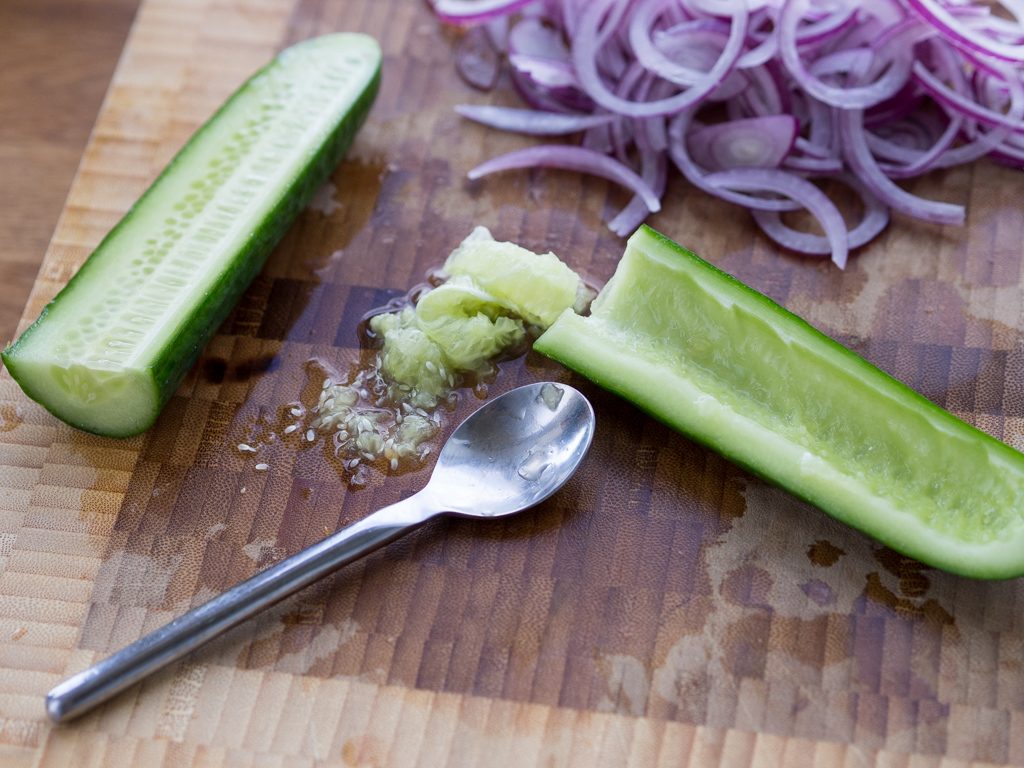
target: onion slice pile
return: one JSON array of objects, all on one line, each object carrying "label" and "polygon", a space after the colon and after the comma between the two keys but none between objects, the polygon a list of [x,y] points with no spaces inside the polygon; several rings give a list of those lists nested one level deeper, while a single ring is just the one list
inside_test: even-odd
[{"label": "onion slice pile", "polygon": [[[660,207],[671,165],[699,189],[750,209],[759,228],[780,246],[800,253],[828,256],[842,269],[849,251],[873,240],[887,225],[891,211],[936,224],[961,225],[966,215],[962,204],[924,199],[905,190],[898,181],[987,157],[1024,169],[1024,3],[1004,0],[1004,8],[968,0],[473,0],[429,0],[441,21],[468,27],[455,52],[457,70],[474,88],[489,90],[507,78],[529,108],[459,104],[460,116],[498,129],[537,136],[576,136],[579,144],[543,144],[496,157],[471,170],[470,178],[518,168],[553,167],[601,176],[629,189],[633,198],[608,221],[614,232],[625,236]],[[832,179],[852,189],[863,203],[863,217],[850,228],[817,182]],[[797,231],[783,223],[780,212],[804,209],[817,221],[824,235]]]}]

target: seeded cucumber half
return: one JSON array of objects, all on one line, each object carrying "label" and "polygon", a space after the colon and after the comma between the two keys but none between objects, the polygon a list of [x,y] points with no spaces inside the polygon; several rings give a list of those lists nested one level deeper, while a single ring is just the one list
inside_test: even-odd
[{"label": "seeded cucumber half", "polygon": [[132,436],[150,427],[206,344],[298,213],[339,162],[366,116],[378,90],[382,54],[376,41],[366,35],[343,33],[308,40],[286,49],[238,89],[183,148],[31,326],[2,355],[5,365],[26,394],[64,421],[83,430],[114,437]]},{"label": "seeded cucumber half", "polygon": [[1024,575],[1024,455],[945,411],[765,297],[645,226],[632,235],[615,273],[593,304],[589,318],[567,311],[537,340],[534,348],[625,397],[665,423],[887,545],[926,564],[976,578],[1006,578]]}]

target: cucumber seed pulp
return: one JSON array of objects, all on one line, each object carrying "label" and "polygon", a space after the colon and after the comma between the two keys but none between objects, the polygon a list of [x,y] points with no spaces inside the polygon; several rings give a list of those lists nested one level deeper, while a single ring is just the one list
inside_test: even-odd
[{"label": "cucumber seed pulp", "polygon": [[331,450],[358,486],[367,465],[383,458],[394,472],[404,460],[423,460],[431,449],[427,442],[435,434],[441,421],[437,408],[455,397],[454,391],[469,379],[483,380],[496,371],[494,359],[524,349],[528,338],[534,337],[566,309],[581,310],[593,295],[579,277],[552,253],[537,254],[510,242],[496,241],[485,227],[477,227],[448,257],[441,271],[448,280],[420,294],[416,302],[370,317],[368,329],[380,346],[371,363],[342,383],[334,372],[325,379],[317,403],[311,408],[306,439],[320,433],[331,442]]}]

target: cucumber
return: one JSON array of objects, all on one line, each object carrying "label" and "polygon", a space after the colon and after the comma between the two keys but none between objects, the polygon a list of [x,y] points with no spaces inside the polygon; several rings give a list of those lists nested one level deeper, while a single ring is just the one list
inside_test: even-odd
[{"label": "cucumber", "polygon": [[378,90],[382,54],[376,41],[366,35],[344,33],[315,38],[288,48],[241,86],[208,122],[201,127],[29,328],[2,355],[5,365],[26,394],[64,421],[83,430],[114,437],[132,436],[150,427],[206,344],[298,213],[338,163],[365,118]]},{"label": "cucumber", "polygon": [[961,421],[771,301],[646,226],[632,236],[615,274],[595,301],[588,318],[566,311],[537,341],[534,348],[631,401],[666,424],[896,550],[934,567],[977,578],[1007,578],[1024,575],[1024,455]]}]

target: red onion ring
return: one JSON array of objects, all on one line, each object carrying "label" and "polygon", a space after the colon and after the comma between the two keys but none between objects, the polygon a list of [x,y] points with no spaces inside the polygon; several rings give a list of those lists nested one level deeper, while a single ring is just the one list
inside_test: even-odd
[{"label": "red onion ring", "polygon": [[671,115],[689,107],[705,97],[731,72],[742,49],[749,16],[743,0],[730,0],[735,9],[729,37],[719,59],[701,82],[674,96],[651,102],[636,102],[621,98],[611,91],[603,82],[598,71],[596,53],[610,33],[600,31],[599,26],[608,1],[595,0],[588,5],[581,18],[578,36],[573,42],[573,62],[584,90],[597,103],[611,111],[635,118]]},{"label": "red onion ring", "polygon": [[784,195],[799,204],[817,219],[826,233],[832,260],[840,269],[845,268],[848,255],[848,239],[846,225],[839,211],[826,195],[809,181],[785,172],[771,169],[737,168],[710,174],[704,179],[707,184],[724,190],[750,192],[770,192]]},{"label": "red onion ring", "polygon": [[484,21],[488,21],[496,17],[511,13],[526,5],[530,4],[534,0],[434,0],[433,4],[434,12],[441,20],[449,23],[462,24]]},{"label": "red onion ring", "polygon": [[[641,177],[660,198],[664,193],[667,182],[668,165],[665,155],[650,148],[641,149]],[[632,233],[646,218],[649,212],[647,204],[641,195],[635,195],[631,201],[614,217],[609,221],[608,226],[615,234],[624,237]]]},{"label": "red onion ring", "polygon": [[839,120],[843,144],[844,157],[857,176],[868,186],[872,193],[892,208],[915,218],[941,224],[963,225],[965,218],[964,206],[926,200],[911,194],[899,187],[885,174],[871,154],[866,140],[862,110],[847,110],[840,113]]},{"label": "red onion ring", "polygon": [[858,8],[854,6],[844,8],[839,7],[831,14],[798,30],[796,39],[800,47],[819,43],[830,40],[852,26],[856,19]]},{"label": "red onion ring", "polygon": [[[814,76],[805,66],[798,51],[797,28],[799,22],[809,5],[809,0],[786,0],[782,7],[779,25],[779,40],[781,57],[789,72],[805,91],[826,104],[844,109],[869,107],[880,103],[898,92],[909,77],[911,62],[909,57],[895,51],[887,62],[887,66],[879,79],[870,85],[845,88],[831,86]],[[881,70],[881,66],[876,64],[874,69]]]},{"label": "red onion ring", "polygon": [[692,159],[688,153],[686,138],[692,117],[692,112],[683,112],[671,121],[669,128],[669,156],[690,183],[711,194],[731,202],[753,209],[782,211],[798,209],[799,204],[788,198],[764,198],[743,194],[739,191],[719,185],[710,184],[706,180],[709,174]]},{"label": "red onion ring", "polygon": [[[1019,118],[999,113],[967,98],[944,84],[919,62],[913,64],[913,75],[922,88],[943,105],[967,117],[992,126],[1004,126],[1016,132],[1024,133],[1024,127]],[[1014,81],[1020,86],[1019,78],[1008,77],[1007,82]]]},{"label": "red onion ring", "polygon": [[569,49],[558,30],[545,23],[543,19],[535,17],[525,17],[516,22],[509,32],[508,47],[510,53],[545,58],[568,63],[570,58]]},{"label": "red onion ring", "polygon": [[[1024,62],[1024,45],[1010,45],[1002,43],[990,37],[980,34],[956,18],[949,8],[936,0],[906,0],[924,19],[939,30],[951,42],[959,47],[989,56],[1011,62]],[[1018,21],[1022,21],[1019,14]]]},{"label": "red onion ring", "polygon": [[687,136],[688,152],[692,155],[704,157],[712,161],[711,167],[715,170],[744,167],[771,168],[778,167],[790,152],[799,128],[798,120],[788,115],[772,115],[762,117],[742,119],[703,127],[689,132]]},{"label": "red onion ring", "polygon": [[961,131],[964,121],[959,115],[952,115],[939,135],[931,137],[931,144],[926,143],[921,147],[913,148],[904,146],[869,131],[866,132],[866,140],[873,154],[896,162],[879,163],[879,167],[892,179],[913,177],[930,170],[941,155],[949,149]]},{"label": "red onion ring", "polygon": [[473,27],[466,32],[456,46],[456,68],[461,77],[469,84],[482,91],[488,91],[494,88],[500,74],[500,61],[498,52],[494,47],[489,36],[483,27]]},{"label": "red onion ring", "polygon": [[501,130],[532,135],[561,135],[579,132],[601,125],[607,125],[617,118],[611,114],[583,115],[554,113],[541,110],[520,109],[485,105],[460,104],[455,107],[457,114],[478,123]]},{"label": "red onion ring", "polygon": [[843,162],[839,158],[827,157],[790,155],[783,162],[781,167],[794,172],[813,175],[834,174],[843,171]]},{"label": "red onion ring", "polygon": [[[755,221],[765,234],[781,246],[794,251],[810,255],[829,255],[833,253],[831,242],[825,237],[792,229],[783,222],[779,213],[770,211],[751,211]],[[871,241],[889,224],[889,211],[865,186],[850,174],[837,174],[832,177],[838,179],[857,192],[864,204],[864,214],[859,224],[847,233],[848,249],[859,248]]]},{"label": "red onion ring", "polygon": [[562,61],[527,54],[511,53],[508,58],[509,63],[514,71],[530,79],[538,86],[548,91],[569,88],[578,89],[580,85],[570,64]]},{"label": "red onion ring", "polygon": [[603,154],[583,148],[559,145],[543,145],[511,152],[487,161],[471,169],[467,174],[469,180],[475,180],[489,174],[509,170],[528,168],[547,167],[581,172],[602,177],[625,187],[642,198],[651,214],[661,209],[660,198],[642,178],[620,162]]},{"label": "red onion ring", "polygon": [[[989,131],[975,130],[972,135],[973,141],[962,146],[950,149],[936,161],[935,167],[948,167],[976,160],[992,151],[1011,135],[1013,123],[1020,125],[1024,117],[1024,86],[1012,70],[1008,70],[996,65],[989,65],[986,70],[1000,78],[1007,88],[1009,103],[1006,114],[1009,124],[998,126]],[[945,47],[932,45],[933,49],[938,55],[944,71],[957,89],[967,93],[969,86],[950,50]],[[954,114],[947,109],[947,113]]]}]

